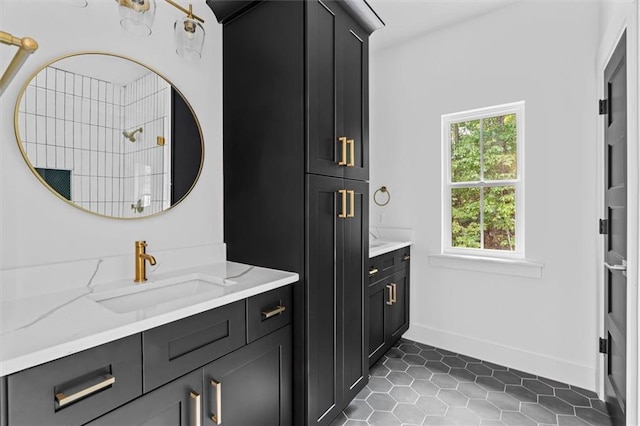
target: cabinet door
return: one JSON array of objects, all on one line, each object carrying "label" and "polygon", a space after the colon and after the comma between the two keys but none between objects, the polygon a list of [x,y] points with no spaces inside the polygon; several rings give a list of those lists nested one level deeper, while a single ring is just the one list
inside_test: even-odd
[{"label": "cabinet door", "polygon": [[389,282],[388,278],[377,282],[369,287],[368,326],[368,332],[369,340],[368,344],[369,352],[369,365],[371,366],[387,351],[386,338],[385,319],[387,311],[387,302],[390,303]]},{"label": "cabinet door", "polygon": [[187,426],[200,424],[202,391],[202,370],[199,369],[163,386],[89,423],[90,426],[120,426],[124,425],[171,426]]},{"label": "cabinet door", "polygon": [[389,284],[394,288],[394,302],[390,305],[386,305],[388,310],[387,334],[387,339],[391,345],[397,341],[403,333],[407,331],[409,326],[409,269],[405,268],[390,277]]},{"label": "cabinet door", "polygon": [[308,412],[307,424],[328,424],[339,414],[366,383],[368,370],[365,328],[365,308],[364,285],[365,261],[368,257],[368,183],[313,175],[308,175],[307,270],[307,314],[308,392],[307,396]]},{"label": "cabinet door", "polygon": [[312,0],[307,2],[307,43],[306,56],[308,75],[307,82],[308,122],[307,173],[364,180],[368,179],[368,41],[366,32],[362,30],[336,2],[329,0]]},{"label": "cabinet door", "polygon": [[209,364],[204,367],[204,386],[205,390],[204,411],[204,425],[221,424],[225,426],[246,426],[250,425],[273,426],[292,425],[292,359],[291,326],[287,326],[231,353],[224,357]]},{"label": "cabinet door", "polygon": [[344,12],[338,16],[336,31],[336,40],[339,47],[337,58],[337,92],[339,97],[337,104],[337,120],[338,138],[345,137],[347,141],[347,165],[344,169],[343,177],[352,179],[369,180],[368,107],[368,41],[367,34]]},{"label": "cabinet door", "polygon": [[[408,329],[409,325],[409,268],[407,267],[376,282],[369,286],[368,329],[369,367],[376,363],[383,354],[389,350]],[[378,257],[394,258],[399,256],[400,252]]]},{"label": "cabinet door", "polygon": [[338,310],[343,312],[342,324],[343,354],[343,371],[342,386],[344,390],[344,400],[347,405],[365,385],[368,379],[368,363],[365,327],[366,322],[365,309],[366,304],[365,289],[369,282],[365,280],[365,272],[368,278],[367,266],[368,262],[368,183],[364,182],[345,179],[343,184],[348,193],[348,217],[342,220],[344,229],[343,236],[343,276],[341,302],[338,306]]},{"label": "cabinet door", "polygon": [[342,284],[343,254],[343,223],[345,219],[337,217],[342,211],[342,196],[338,191],[344,189],[342,179],[307,174],[307,244],[306,321],[306,347],[308,368],[307,381],[307,425],[324,424],[331,421],[342,410],[339,409],[342,398],[341,378],[343,345],[341,332],[342,316],[342,298],[340,288]]},{"label": "cabinet door", "polygon": [[308,75],[307,80],[308,125],[307,172],[323,175],[342,177],[344,166],[338,165],[339,160],[338,156],[342,154],[340,143],[336,134],[336,42],[335,36],[336,28],[336,13],[341,11],[337,5],[331,1],[310,0],[306,2],[307,10],[307,41],[306,58]]}]

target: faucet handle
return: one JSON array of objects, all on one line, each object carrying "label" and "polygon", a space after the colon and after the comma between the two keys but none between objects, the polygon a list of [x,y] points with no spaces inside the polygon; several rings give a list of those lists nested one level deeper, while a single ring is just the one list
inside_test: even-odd
[{"label": "faucet handle", "polygon": [[146,241],[142,240],[140,241],[135,241],[135,246],[138,247],[146,247],[147,245]]}]

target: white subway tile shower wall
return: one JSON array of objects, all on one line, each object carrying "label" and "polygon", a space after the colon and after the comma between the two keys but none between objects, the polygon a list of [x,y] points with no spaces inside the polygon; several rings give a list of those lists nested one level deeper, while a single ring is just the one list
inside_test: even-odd
[{"label": "white subway tile shower wall", "polygon": [[[59,69],[49,66],[28,85],[20,105],[20,134],[24,149],[34,167],[71,171],[71,200],[86,209],[103,215],[121,217],[134,217],[139,214],[130,207],[145,195],[145,215],[161,211],[170,205],[169,193],[170,169],[164,165],[170,151],[170,122],[167,118],[170,106],[169,85],[154,73],[150,73],[124,86]],[[123,130],[129,131],[141,127],[144,132],[136,134],[136,142],[132,143],[122,135]],[[156,136],[163,136],[166,142],[164,146],[157,145]],[[136,177],[136,163],[141,174]]]}]

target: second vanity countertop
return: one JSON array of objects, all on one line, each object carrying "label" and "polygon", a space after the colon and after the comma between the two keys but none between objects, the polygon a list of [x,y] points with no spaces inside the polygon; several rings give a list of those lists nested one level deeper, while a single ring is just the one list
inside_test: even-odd
[{"label": "second vanity countertop", "polygon": [[203,293],[125,313],[117,313],[99,304],[94,298],[102,292],[116,292],[120,289],[127,290],[135,285],[130,279],[99,286],[88,285],[84,288],[64,291],[57,293],[2,302],[0,310],[0,377],[112,341],[193,315],[299,281],[298,274],[230,262],[220,262],[179,271],[164,273],[153,277],[154,282],[180,276],[198,274],[220,277],[224,284],[222,292]]},{"label": "second vanity countertop", "polygon": [[373,258],[390,252],[396,250],[409,246],[413,244],[413,230],[406,228],[397,228],[371,227],[369,231],[369,258]]},{"label": "second vanity countertop", "polygon": [[392,251],[405,247],[409,246],[413,243],[410,241],[391,241],[373,240],[375,241],[370,241],[369,258],[373,258]]}]

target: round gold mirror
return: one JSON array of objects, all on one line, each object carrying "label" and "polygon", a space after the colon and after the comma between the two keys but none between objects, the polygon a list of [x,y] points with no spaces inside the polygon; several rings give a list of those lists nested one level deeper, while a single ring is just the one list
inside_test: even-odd
[{"label": "round gold mirror", "polygon": [[178,90],[163,76],[138,62],[121,56],[105,53],[78,53],[54,60],[42,66],[22,88],[15,107],[15,132],[22,155],[36,177],[60,198],[79,208],[95,214],[116,218],[139,218],[157,214],[170,208],[185,198],[195,185],[202,167],[204,148],[200,125],[191,107]]}]

